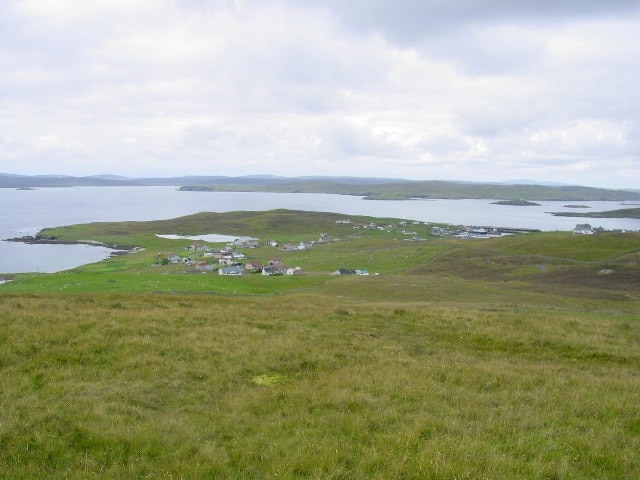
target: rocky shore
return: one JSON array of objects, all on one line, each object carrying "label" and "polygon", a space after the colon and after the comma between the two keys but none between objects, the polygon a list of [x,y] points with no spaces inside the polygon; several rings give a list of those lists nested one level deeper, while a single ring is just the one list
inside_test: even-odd
[{"label": "rocky shore", "polygon": [[24,235],[26,236],[5,239],[5,241],[13,242],[17,242],[29,244],[48,244],[71,245],[87,245],[107,248],[117,251],[112,253],[112,255],[119,255],[133,250],[136,248],[131,246],[118,244],[111,244],[89,240],[64,240],[54,236],[32,235]]}]

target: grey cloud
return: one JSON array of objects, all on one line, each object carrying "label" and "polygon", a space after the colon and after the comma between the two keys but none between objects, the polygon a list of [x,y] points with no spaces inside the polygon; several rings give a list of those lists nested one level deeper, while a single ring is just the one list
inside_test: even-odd
[{"label": "grey cloud", "polygon": [[453,0],[446,1],[436,0],[405,0],[401,2],[393,2],[386,0],[354,0],[350,1],[332,0],[302,0],[304,3],[329,10],[340,18],[347,27],[365,31],[379,32],[394,41],[406,44],[415,43],[435,34],[446,33],[474,24],[512,22],[529,24],[539,22],[560,21],[568,18],[610,15],[617,16],[640,11],[640,4],[635,0],[615,0],[604,2],[600,0]]},{"label": "grey cloud", "polygon": [[580,21],[622,19],[640,15],[640,3],[636,0],[616,0],[609,2],[590,0],[542,0],[538,1],[522,0],[455,0],[451,1],[427,0],[408,0],[401,2],[392,2],[385,0],[358,0],[346,2],[335,0],[304,0],[310,5],[335,17],[345,30],[365,35],[375,33],[404,48],[416,48],[431,57],[454,63],[464,72],[472,75],[499,74],[531,69],[546,53],[546,36],[550,32],[544,30]]}]

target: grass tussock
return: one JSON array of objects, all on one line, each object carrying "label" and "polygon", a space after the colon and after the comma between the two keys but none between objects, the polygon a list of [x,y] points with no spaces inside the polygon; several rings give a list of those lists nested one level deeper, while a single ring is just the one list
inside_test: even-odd
[{"label": "grass tussock", "polygon": [[640,325],[635,316],[449,307],[423,303],[366,303],[302,297],[235,298],[175,295],[86,294],[82,295],[0,295],[0,466],[6,478],[580,478],[632,478],[640,469],[640,414],[636,404],[640,386]]}]

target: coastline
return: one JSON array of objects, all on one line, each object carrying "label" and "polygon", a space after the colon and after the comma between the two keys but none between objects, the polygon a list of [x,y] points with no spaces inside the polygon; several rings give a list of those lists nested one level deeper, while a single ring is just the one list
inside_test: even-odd
[{"label": "coastline", "polygon": [[33,245],[53,244],[54,245],[84,245],[107,248],[113,250],[112,256],[120,255],[129,252],[137,248],[132,246],[120,244],[111,244],[90,240],[63,240],[53,236],[29,235],[5,239],[3,241],[23,243]]}]

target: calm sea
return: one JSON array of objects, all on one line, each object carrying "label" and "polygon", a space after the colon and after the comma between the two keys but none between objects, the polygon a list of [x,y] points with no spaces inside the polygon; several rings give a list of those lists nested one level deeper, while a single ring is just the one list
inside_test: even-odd
[{"label": "calm sea", "polygon": [[[349,214],[401,218],[412,220],[463,225],[532,228],[548,231],[555,230],[572,230],[577,223],[588,223],[608,229],[640,230],[640,219],[587,219],[551,216],[548,212],[559,211],[598,211],[633,207],[623,202],[576,202],[590,209],[571,209],[563,206],[574,202],[539,202],[541,206],[521,207],[492,205],[492,200],[445,200],[367,201],[360,197],[326,194],[302,194],[213,192],[180,192],[174,187],[74,187],[70,188],[44,188],[33,190],[0,189],[0,239],[36,234],[41,228],[91,222],[166,219],[206,211],[217,212],[249,210],[267,210],[282,208],[309,211],[326,211]],[[106,248],[72,245],[30,245],[0,241],[0,273],[39,272],[54,272],[101,260],[111,252]],[[228,232],[205,232],[224,235]],[[156,232],[160,234],[172,234],[176,232]]]}]

